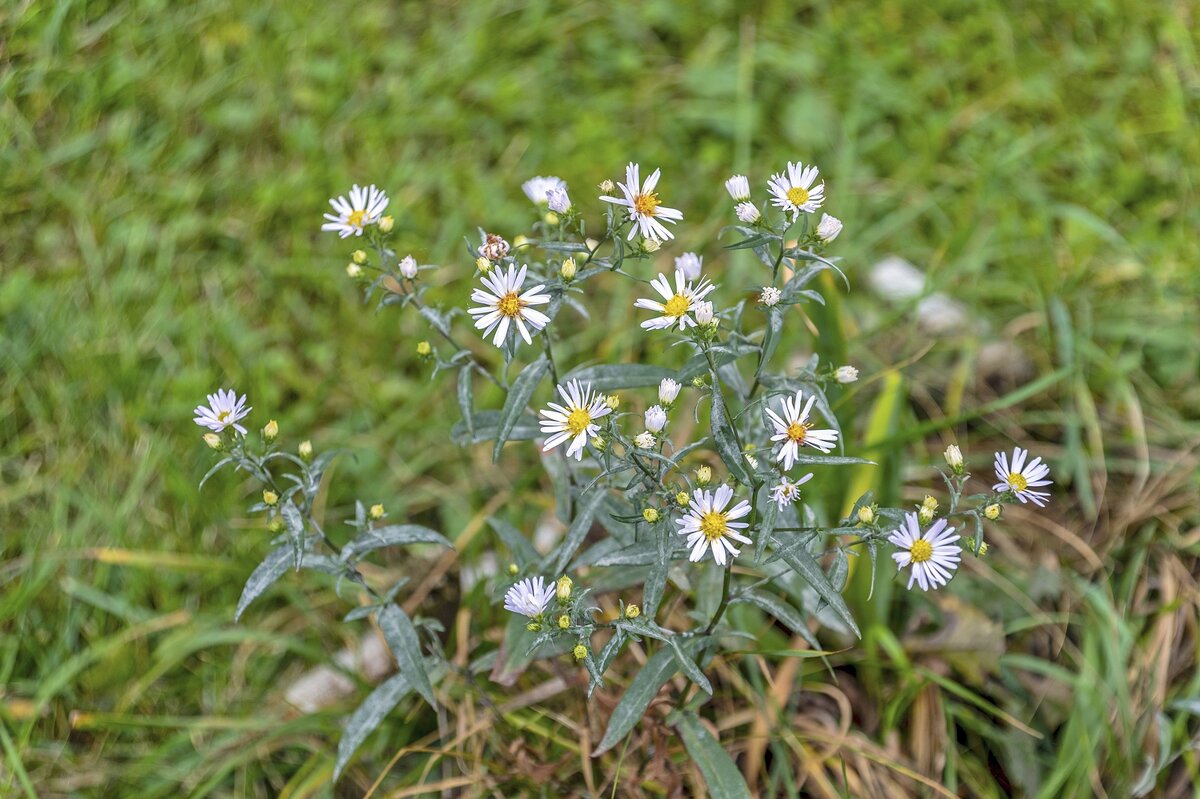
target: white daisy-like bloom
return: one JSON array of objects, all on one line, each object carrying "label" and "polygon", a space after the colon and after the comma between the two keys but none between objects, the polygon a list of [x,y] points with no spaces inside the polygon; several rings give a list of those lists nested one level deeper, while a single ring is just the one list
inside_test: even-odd
[{"label": "white daisy-like bloom", "polygon": [[510,247],[508,242],[497,234],[485,233],[481,242],[480,252],[482,256],[493,262],[499,261],[508,255]]},{"label": "white daisy-like bloom", "polygon": [[764,305],[770,307],[777,305],[781,299],[782,295],[781,291],[777,288],[772,286],[763,286],[759,301]]},{"label": "white daisy-like bloom", "polygon": [[578,380],[572,380],[563,385],[556,386],[564,404],[549,402],[548,408],[538,411],[543,418],[540,422],[542,432],[549,434],[542,451],[547,451],[569,440],[567,455],[581,461],[584,446],[589,440],[597,437],[601,428],[594,421],[612,412],[600,393],[592,391],[590,384],[581,385]]},{"label": "white daisy-like bloom", "polygon": [[540,293],[545,287],[541,284],[521,293],[528,266],[523,264],[518,271],[516,265],[510,265],[507,270],[497,269],[482,277],[481,281],[488,290],[474,289],[472,293],[472,301],[479,303],[481,307],[470,308],[469,313],[476,317],[475,327],[483,330],[482,336],[487,337],[494,328],[496,333],[493,339],[494,346],[502,346],[511,323],[515,323],[526,344],[533,343],[526,325],[537,331],[543,329],[549,322],[549,316],[528,306],[550,303],[550,295]]},{"label": "white daisy-like bloom", "polygon": [[216,393],[207,395],[209,406],[198,405],[194,410],[194,423],[219,434],[231,426],[244,437],[248,430],[237,422],[246,417],[253,408],[245,407],[246,395],[238,397],[232,389],[219,389]]},{"label": "white daisy-like bloom", "polygon": [[814,166],[805,167],[801,162],[794,163],[789,162],[785,171],[772,176],[768,183],[768,187],[772,196],[771,203],[787,212],[791,213],[793,223],[801,212],[812,213],[819,209],[824,200],[824,184],[813,185],[819,175],[819,169]]},{"label": "white daisy-like bloom", "polygon": [[548,585],[543,577],[537,576],[531,578],[527,578],[515,584],[506,592],[504,606],[506,610],[532,618],[537,618],[541,616],[556,594],[556,585],[552,582]]},{"label": "white daisy-like bloom", "polygon": [[653,433],[648,431],[644,431],[633,438],[633,442],[636,447],[643,449],[652,449],[656,445],[657,441]]},{"label": "white daisy-like bloom", "polygon": [[410,280],[416,278],[418,271],[418,264],[412,255],[408,255],[398,263],[398,268],[402,276]]},{"label": "white daisy-like bloom", "polygon": [[768,407],[766,412],[774,429],[773,442],[783,442],[776,460],[783,462],[785,470],[790,470],[798,456],[800,446],[808,446],[825,453],[829,452],[835,446],[838,434],[836,430],[828,429],[813,429],[813,423],[810,419],[810,413],[816,398],[815,394],[811,395],[802,407],[803,395],[799,389],[793,398],[783,397],[779,413]]},{"label": "white daisy-like bloom", "polygon": [[747,224],[753,224],[759,221],[761,214],[757,206],[749,201],[738,203],[735,207],[735,212],[739,220]]},{"label": "white daisy-like bloom", "polygon": [[835,371],[834,375],[835,379],[838,383],[845,384],[856,382],[859,376],[859,371],[854,367],[850,365],[844,365],[838,367]]},{"label": "white daisy-like bloom", "polygon": [[701,276],[703,257],[693,252],[687,252],[675,258],[674,262],[676,271],[682,271],[687,280],[692,281],[696,280]]},{"label": "white daisy-like bloom", "polygon": [[1011,492],[1021,503],[1031,502],[1040,507],[1045,507],[1051,494],[1045,491],[1035,491],[1031,489],[1052,484],[1052,480],[1046,479],[1050,470],[1040,457],[1026,463],[1029,451],[1016,446],[1012,454],[1011,465],[1005,452],[995,452],[995,473],[998,481],[992,488],[997,491]]},{"label": "white daisy-like bloom", "polygon": [[664,273],[659,275],[650,283],[666,302],[650,299],[638,299],[635,303],[635,307],[659,312],[661,316],[640,323],[643,329],[668,329],[678,324],[681,331],[698,324],[689,313],[694,310],[694,306],[716,288],[707,278],[703,278],[696,285],[689,282],[682,271],[675,270],[675,290],[672,291],[669,280]]},{"label": "white daisy-like bloom", "polygon": [[672,405],[678,396],[681,387],[678,382],[670,378],[664,378],[660,383],[658,390],[658,397],[661,404],[668,405]]},{"label": "white daisy-like bloom", "polygon": [[956,528],[948,527],[946,519],[939,519],[922,534],[916,513],[907,513],[902,525],[888,537],[889,541],[901,550],[891,555],[901,569],[912,566],[907,588],[911,589],[915,581],[923,591],[935,590],[940,586],[947,584],[960,563],[962,548],[956,543],[960,537],[954,534]]},{"label": "white daisy-like bloom", "polygon": [[322,231],[336,231],[342,239],[351,236],[361,236],[366,227],[377,222],[389,203],[388,195],[374,185],[365,188],[353,184],[348,198],[340,196],[329,201],[336,214],[325,213],[324,218],[328,221],[322,225]]},{"label": "white daisy-like bloom", "polygon": [[640,180],[640,164],[630,162],[626,169],[626,182],[617,184],[624,196],[623,198],[605,196],[599,197],[603,201],[625,207],[629,218],[635,222],[627,237],[631,241],[638,232],[646,239],[656,242],[672,239],[674,235],[658,220],[664,220],[674,224],[683,218],[682,212],[676,209],[661,206],[658,196],[654,190],[660,178],[661,170],[655,169],[643,184]]},{"label": "white daisy-like bloom", "polygon": [[708,325],[713,322],[714,312],[714,308],[712,302],[701,302],[696,304],[695,315],[697,324],[704,326]]},{"label": "white daisy-like bloom", "polygon": [[786,476],[781,478],[780,482],[771,489],[771,497],[781,510],[800,498],[800,486],[812,479],[813,474],[809,473],[795,481],[789,480]]},{"label": "white daisy-like bloom", "polygon": [[818,237],[825,243],[829,243],[836,239],[842,230],[843,226],[842,222],[835,217],[823,213],[816,231]]},{"label": "white daisy-like bloom", "polygon": [[526,181],[522,185],[522,190],[532,203],[539,204],[548,204],[548,194],[553,190],[560,189],[566,192],[567,184],[561,178],[554,176],[537,176]]},{"label": "white daisy-like bloom", "polygon": [[648,408],[644,415],[645,425],[649,431],[656,434],[662,431],[667,423],[667,415],[665,410],[659,405],[655,405]]},{"label": "white daisy-like bloom", "polygon": [[565,213],[570,210],[571,204],[565,185],[563,187],[553,188],[547,192],[547,202],[550,210],[556,213]]},{"label": "white daisy-like bloom", "polygon": [[744,500],[731,509],[725,510],[734,496],[733,488],[723,485],[712,491],[696,489],[690,501],[687,514],[674,522],[681,527],[678,533],[687,537],[686,543],[689,549],[689,561],[699,562],[710,548],[716,564],[724,566],[729,555],[736,557],[740,551],[731,541],[747,544],[752,543],[750,539],[737,531],[748,527],[748,523],[735,521],[751,513],[751,504]]},{"label": "white daisy-like bloom", "polygon": [[725,188],[733,200],[739,202],[749,200],[750,196],[750,188],[748,178],[743,175],[734,175],[725,181]]}]

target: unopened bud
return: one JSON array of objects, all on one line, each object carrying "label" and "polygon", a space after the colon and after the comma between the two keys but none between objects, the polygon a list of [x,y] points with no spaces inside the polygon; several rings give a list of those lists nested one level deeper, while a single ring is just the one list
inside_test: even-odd
[{"label": "unopened bud", "polygon": [[552,211],[548,211],[543,217],[543,222],[548,225],[557,225],[559,221],[558,214]]},{"label": "unopened bud", "polygon": [[625,612],[626,618],[635,619],[641,615],[641,611],[638,605],[634,604],[626,605]]},{"label": "unopened bud", "polygon": [[607,447],[607,440],[602,436],[597,435],[592,441],[592,445],[596,452],[603,453]]},{"label": "unopened bud", "polygon": [[539,632],[542,628],[542,624],[536,621],[532,621],[526,624],[526,629],[531,632]]},{"label": "unopened bud", "polygon": [[218,450],[222,449],[223,445],[223,440],[218,434],[210,432],[205,434],[202,438],[211,449]]},{"label": "unopened bud", "polygon": [[687,493],[683,491],[680,491],[675,498],[677,504],[682,507],[686,507],[689,503],[689,498]]},{"label": "unopened bud", "polygon": [[418,264],[412,255],[406,255],[398,264],[398,268],[403,277],[407,279],[412,280],[417,277],[419,270]]},{"label": "unopened bud", "polygon": [[394,226],[394,217],[388,215],[380,218],[378,225],[380,231],[386,234],[391,232]]},{"label": "unopened bud", "polygon": [[363,272],[362,267],[354,263],[349,263],[346,268],[346,273],[350,278],[355,279],[359,278]]},{"label": "unopened bud", "polygon": [[835,370],[834,377],[837,382],[842,384],[846,384],[854,382],[858,380],[859,374],[858,370],[854,367],[849,365],[844,365],[839,367]]},{"label": "unopened bud", "polygon": [[705,301],[697,304],[695,312],[696,316],[696,322],[703,327],[713,323],[714,311],[712,303]]},{"label": "unopened bud", "polygon": [[563,261],[560,270],[560,275],[564,280],[569,281],[573,279],[577,272],[577,266],[574,258],[569,257]]},{"label": "unopened bud", "polygon": [[1001,515],[1002,509],[1001,505],[994,503],[986,506],[984,510],[984,516],[988,519],[993,521],[999,519]]},{"label": "unopened bud", "polygon": [[417,355],[423,358],[432,355],[432,347],[429,341],[423,340],[416,344],[416,351]]},{"label": "unopened bud", "polygon": [[976,554],[978,557],[982,557],[986,555],[989,549],[989,545],[985,542],[981,542],[977,551]]},{"label": "unopened bud", "polygon": [[352,252],[352,262],[359,265],[365,264],[367,260],[367,253],[363,250],[359,249]]},{"label": "unopened bud", "polygon": [[558,625],[560,629],[566,629],[570,627],[571,623],[570,619],[568,615],[564,614],[559,617],[558,621]]},{"label": "unopened bud", "polygon": [[492,266],[491,263],[487,258],[480,256],[475,263],[476,267],[481,273],[486,274],[489,272]]},{"label": "unopened bud", "polygon": [[385,514],[385,510],[383,504],[373,504],[369,510],[369,515],[372,520],[379,520],[383,518]]},{"label": "unopened bud", "polygon": [[711,482],[712,478],[712,470],[710,466],[702,465],[695,470],[695,478],[698,485],[705,486]]},{"label": "unopened bud", "polygon": [[557,599],[561,602],[566,602],[570,597],[572,592],[573,582],[569,576],[563,575],[557,580],[555,589]]},{"label": "unopened bud", "polygon": [[274,441],[278,434],[279,430],[277,422],[272,419],[266,424],[262,430],[263,438],[268,442]]},{"label": "unopened bud", "polygon": [[599,190],[607,194],[613,192],[615,188],[614,182],[610,179],[604,179],[598,186]]},{"label": "unopened bud", "polygon": [[643,510],[642,516],[647,523],[654,523],[658,521],[660,517],[659,511],[656,509],[651,507]]},{"label": "unopened bud", "polygon": [[519,571],[519,566],[515,563],[510,563],[508,567],[508,572],[513,575],[516,575]]},{"label": "unopened bud", "polygon": [[583,644],[577,644],[573,650],[573,654],[576,660],[581,660],[587,657],[589,652],[588,647]]},{"label": "unopened bud", "polygon": [[934,511],[928,507],[922,506],[918,511],[918,519],[920,524],[927,525],[934,519]]},{"label": "unopened bud", "polygon": [[650,253],[656,252],[660,249],[661,245],[659,241],[652,239],[647,239],[643,241],[643,248],[645,252]]},{"label": "unopened bud", "polygon": [[963,469],[963,458],[960,448],[956,445],[951,444],[944,452],[944,457],[946,462],[951,469],[957,473],[961,473]]},{"label": "unopened bud", "polygon": [[609,409],[614,410],[618,408],[620,404],[620,397],[615,394],[610,394],[605,399],[605,404]]},{"label": "unopened bud", "polygon": [[311,460],[313,456],[313,446],[310,440],[305,440],[300,443],[298,447],[298,453],[301,459],[307,462]]},{"label": "unopened bud", "polygon": [[876,516],[873,506],[865,505],[858,509],[857,516],[859,522],[865,525],[870,525],[874,523]]},{"label": "unopened bud", "polygon": [[283,531],[286,525],[282,519],[276,517],[269,522],[268,527],[270,533],[277,534]]},{"label": "unopened bud", "polygon": [[938,500],[932,496],[926,494],[921,507],[927,509],[932,512],[936,512],[939,506]]},{"label": "unopened bud", "polygon": [[268,489],[263,491],[262,497],[265,504],[272,507],[278,503],[279,496],[276,493]]}]

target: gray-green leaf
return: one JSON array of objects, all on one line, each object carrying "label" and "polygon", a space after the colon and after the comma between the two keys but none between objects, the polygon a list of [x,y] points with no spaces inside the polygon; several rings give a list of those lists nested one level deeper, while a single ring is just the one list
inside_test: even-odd
[{"label": "gray-green leaf", "polygon": [[386,642],[398,661],[402,672],[407,674],[414,689],[431,705],[436,706],[436,701],[420,649],[420,641],[417,631],[408,615],[398,605],[390,604],[382,608],[378,616],[378,621]]},{"label": "gray-green leaf", "polygon": [[834,612],[854,633],[857,637],[861,638],[861,632],[842,596],[834,587],[814,557],[805,546],[797,546],[781,552],[781,558],[812,587]]},{"label": "gray-green leaf", "polygon": [[448,548],[453,548],[452,543],[439,533],[422,525],[405,524],[401,525],[391,525],[363,531],[343,547],[340,554],[344,561],[361,554],[385,547],[418,543],[430,543],[439,544]]},{"label": "gray-green leaf", "polygon": [[498,420],[496,438],[493,451],[493,462],[497,461],[504,443],[508,440],[510,434],[525,411],[536,387],[549,368],[549,360],[543,355],[525,367],[510,388],[505,403]]},{"label": "gray-green leaf", "polygon": [[684,713],[677,726],[687,750],[692,759],[700,768],[711,796],[715,799],[750,799],[750,793],[743,777],[733,760],[707,730],[696,715],[692,713]]},{"label": "gray-green leaf", "polygon": [[672,647],[663,647],[650,658],[634,678],[614,710],[605,734],[593,756],[598,756],[611,748],[628,734],[642,717],[650,703],[657,694],[662,685],[675,674],[680,666]]},{"label": "gray-green leaf", "polygon": [[607,494],[603,488],[597,488],[584,494],[576,506],[576,515],[563,540],[554,553],[550,571],[552,577],[561,573],[578,550],[591,527],[597,511]]},{"label": "gray-green leaf", "polygon": [[712,375],[713,384],[711,412],[711,427],[714,441],[718,453],[733,477],[745,485],[754,485],[754,480],[747,468],[747,464],[736,439],[726,408],[725,401],[720,390],[717,376],[714,371]]},{"label": "gray-green leaf", "polygon": [[253,572],[247,580],[235,611],[236,622],[251,602],[259,596],[272,584],[288,571],[293,551],[293,546],[290,542],[271,551]]}]

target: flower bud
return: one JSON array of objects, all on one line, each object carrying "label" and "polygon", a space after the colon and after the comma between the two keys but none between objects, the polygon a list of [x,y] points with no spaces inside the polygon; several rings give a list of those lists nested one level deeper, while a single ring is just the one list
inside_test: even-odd
[{"label": "flower bud", "polygon": [[599,190],[607,194],[612,193],[615,189],[614,182],[610,179],[604,179],[598,186]]},{"label": "flower bud", "polygon": [[680,384],[671,378],[664,378],[660,383],[658,391],[658,397],[661,404],[668,407],[672,405],[678,396],[680,389]]},{"label": "flower bud", "polygon": [[277,422],[272,418],[262,430],[263,438],[268,442],[274,441],[278,435],[279,429]]},{"label": "flower bud", "polygon": [[698,280],[701,277],[703,258],[694,252],[686,252],[674,259],[675,270],[682,272],[687,280],[692,281]]},{"label": "flower bud", "polygon": [[204,435],[203,439],[210,448],[214,450],[221,450],[224,445],[222,438],[218,434],[210,432]]},{"label": "flower bud", "polygon": [[657,433],[663,430],[667,423],[667,415],[664,409],[658,405],[650,407],[645,413],[644,417],[646,426],[650,432]]},{"label": "flower bud", "polygon": [[262,496],[264,503],[268,506],[274,507],[278,502],[279,497],[275,492],[268,489],[263,491]]},{"label": "flower bud", "polygon": [[307,462],[311,460],[313,456],[313,446],[310,440],[305,440],[300,443],[298,447],[298,454],[301,459]]},{"label": "flower bud", "polygon": [[994,521],[1000,518],[1002,510],[1002,506],[996,503],[988,504],[984,509],[984,516],[988,519]]},{"label": "flower bud", "polygon": [[652,253],[656,252],[660,249],[661,245],[659,241],[652,239],[645,239],[642,244],[644,251],[648,253]]},{"label": "flower bud", "polygon": [[370,519],[378,521],[383,518],[385,514],[385,510],[383,504],[375,504],[370,507],[369,512]]},{"label": "flower bud", "polygon": [[695,310],[696,320],[699,325],[706,326],[712,323],[714,314],[713,306],[711,302],[704,301],[697,304]]},{"label": "flower bud", "polygon": [[526,624],[526,629],[531,632],[538,632],[542,630],[542,624],[536,621],[532,621]]},{"label": "flower bud", "polygon": [[644,431],[638,434],[633,438],[633,442],[636,447],[643,449],[652,449],[656,443],[656,439],[652,432]]},{"label": "flower bud", "polygon": [[432,353],[432,347],[429,341],[423,340],[416,344],[416,351],[417,355],[423,358],[429,357]]},{"label": "flower bud", "polygon": [[268,523],[268,531],[274,534],[282,533],[286,526],[283,520],[279,517],[275,517]]},{"label": "flower bud", "polygon": [[778,304],[782,295],[780,290],[773,286],[764,286],[759,298],[760,303],[768,307],[772,307]]},{"label": "flower bud", "polygon": [[989,549],[989,545],[985,542],[981,542],[977,551],[975,554],[979,557],[984,557],[987,553]]},{"label": "flower bud", "polygon": [[743,223],[752,224],[758,222],[761,216],[759,209],[752,203],[747,201],[738,203],[735,208],[736,215]]},{"label": "flower bud", "polygon": [[607,440],[602,436],[597,435],[592,441],[592,445],[596,452],[603,453],[607,447]]},{"label": "flower bud", "polygon": [[515,575],[519,573],[519,566],[515,563],[509,563],[508,570],[509,574]]},{"label": "flower bud", "polygon": [[402,276],[410,280],[415,279],[418,274],[418,264],[411,255],[408,255],[398,263],[398,268]]},{"label": "flower bud", "polygon": [[649,523],[654,523],[658,521],[660,517],[659,511],[651,506],[643,510],[642,515],[644,520]]},{"label": "flower bud", "polygon": [[701,465],[695,471],[695,479],[697,484],[701,486],[706,486],[712,481],[712,470],[710,466],[706,465]]},{"label": "flower bud", "polygon": [[865,525],[871,525],[874,523],[876,516],[874,507],[870,505],[864,505],[858,509],[857,516],[859,522]]},{"label": "flower bud", "polygon": [[681,490],[675,497],[676,502],[680,507],[684,507],[688,506],[689,502],[689,498],[687,493]]},{"label": "flower bud", "polygon": [[573,650],[573,654],[576,660],[581,660],[587,657],[589,653],[588,647],[581,643],[576,645]]},{"label": "flower bud", "polygon": [[480,256],[475,263],[476,267],[481,273],[486,275],[491,270],[491,263],[487,258]]},{"label": "flower bud", "polygon": [[945,461],[956,474],[962,474],[964,464],[962,454],[960,448],[956,445],[951,444],[944,452]]},{"label": "flower bud", "polygon": [[736,202],[743,202],[749,200],[750,196],[750,189],[749,182],[746,176],[742,175],[734,175],[725,181],[725,187],[732,199]]},{"label": "flower bud", "polygon": [[354,264],[362,265],[366,263],[367,259],[367,253],[359,248],[352,253],[352,260]]},{"label": "flower bud", "polygon": [[560,629],[566,629],[570,627],[571,623],[569,615],[563,614],[558,619],[558,625]]},{"label": "flower bud", "polygon": [[615,394],[611,394],[606,397],[605,402],[606,406],[611,410],[616,410],[620,404],[620,396]]},{"label": "flower bud", "polygon": [[363,272],[362,267],[354,263],[349,263],[346,268],[346,273],[350,278],[355,279],[359,278]]},{"label": "flower bud", "polygon": [[571,281],[576,275],[577,271],[577,266],[574,258],[569,257],[563,261],[560,268],[560,274],[564,281]]},{"label": "flower bud", "polygon": [[695,376],[697,377],[693,377],[692,382],[693,387],[699,388],[703,388],[705,384],[703,378],[699,376]]},{"label": "flower bud", "polygon": [[558,214],[552,211],[547,211],[543,217],[543,222],[548,225],[557,225],[559,221],[559,217]]},{"label": "flower bud", "polygon": [[636,619],[641,615],[641,611],[638,605],[634,604],[626,605],[625,612],[626,619]]},{"label": "flower bud", "polygon": [[546,193],[546,198],[549,209],[557,214],[565,214],[570,210],[571,204],[567,190],[563,187],[559,186],[551,189]]},{"label": "flower bud", "polygon": [[394,226],[394,217],[387,215],[380,218],[378,222],[378,226],[381,232],[386,234],[391,232]]},{"label": "flower bud", "polygon": [[557,599],[561,602],[565,602],[569,600],[572,592],[573,582],[569,576],[563,575],[556,581],[555,591]]},{"label": "flower bud", "polygon": [[933,520],[934,515],[934,511],[928,507],[922,506],[918,511],[918,519],[920,524],[927,525]]},{"label": "flower bud", "polygon": [[843,225],[841,221],[835,217],[823,213],[816,231],[818,238],[827,244],[835,240],[842,230]]},{"label": "flower bud", "polygon": [[939,506],[938,500],[934,497],[930,495],[926,495],[922,503],[922,507],[927,509],[932,512],[936,512]]},{"label": "flower bud", "polygon": [[513,238],[513,247],[519,247],[523,246],[528,243],[529,239],[523,234],[519,234]]},{"label": "flower bud", "polygon": [[839,367],[835,370],[834,377],[837,382],[842,384],[846,384],[854,382],[858,380],[859,374],[858,370],[854,367],[849,365],[844,365]]}]

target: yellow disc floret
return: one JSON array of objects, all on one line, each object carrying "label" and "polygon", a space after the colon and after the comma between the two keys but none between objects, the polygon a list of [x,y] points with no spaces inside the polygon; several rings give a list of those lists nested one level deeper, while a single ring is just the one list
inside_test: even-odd
[{"label": "yellow disc floret", "polygon": [[809,192],[805,189],[801,187],[794,187],[789,189],[786,195],[788,200],[796,206],[801,206],[807,202],[809,198]]},{"label": "yellow disc floret", "polygon": [[929,541],[923,539],[918,539],[911,545],[910,554],[913,562],[918,563],[929,561],[932,557],[933,549]]},{"label": "yellow disc floret", "polygon": [[700,523],[700,530],[709,542],[719,539],[724,536],[728,529],[726,514],[715,511],[709,511],[702,516]]},{"label": "yellow disc floret", "polygon": [[633,207],[637,214],[653,217],[660,202],[657,193],[651,192],[652,193],[640,194],[635,197],[633,203]]}]

